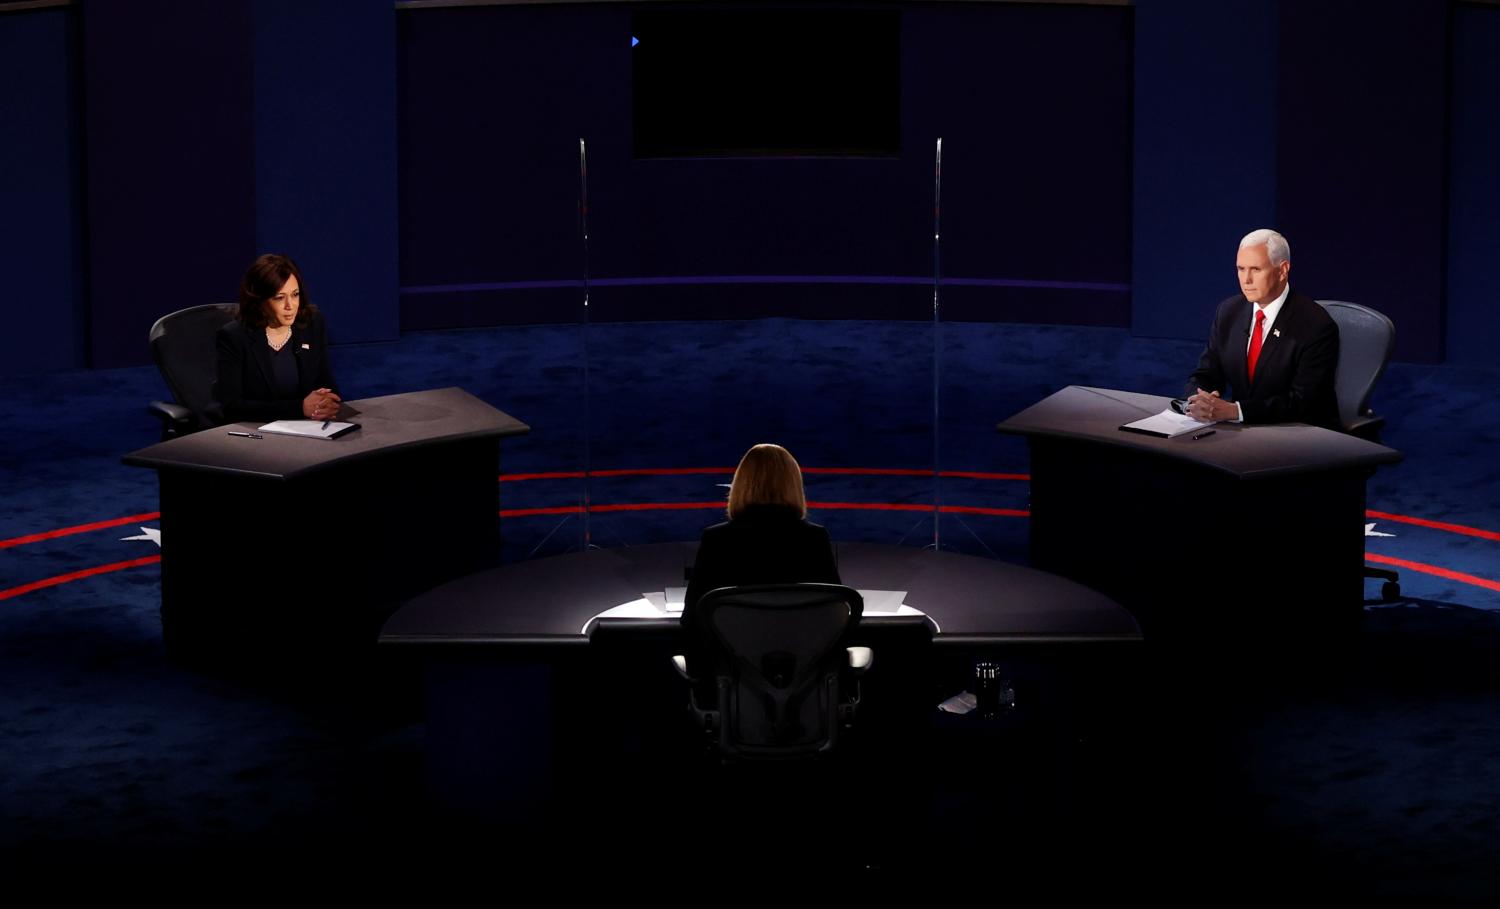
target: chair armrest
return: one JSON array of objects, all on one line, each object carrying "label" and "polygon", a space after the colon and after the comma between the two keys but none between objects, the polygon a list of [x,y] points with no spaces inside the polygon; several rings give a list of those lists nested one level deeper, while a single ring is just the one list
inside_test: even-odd
[{"label": "chair armrest", "polygon": [[177,404],[160,401],[152,401],[148,406],[147,411],[160,419],[165,423],[191,423],[193,416],[191,411],[187,408]]},{"label": "chair armrest", "polygon": [[685,655],[678,654],[671,657],[675,669],[682,678],[690,682],[697,681],[688,673],[687,661]]},{"label": "chair armrest", "polygon": [[874,656],[872,649],[868,647],[856,646],[846,648],[849,668],[856,673],[861,673],[865,671],[872,665]]}]

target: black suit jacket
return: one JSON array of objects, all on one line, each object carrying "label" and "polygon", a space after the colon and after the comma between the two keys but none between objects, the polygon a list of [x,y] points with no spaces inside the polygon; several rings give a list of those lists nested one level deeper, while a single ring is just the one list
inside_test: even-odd
[{"label": "black suit jacket", "polygon": [[1262,345],[1253,383],[1247,376],[1247,348],[1253,321],[1253,304],[1241,294],[1220,303],[1210,330],[1208,343],[1186,387],[1185,397],[1200,389],[1220,392],[1222,397],[1240,403],[1245,423],[1303,422],[1334,429],[1340,428],[1334,382],[1339,354],[1339,338],[1336,323],[1315,300],[1294,291],[1289,294]]},{"label": "black suit jacket", "polygon": [[217,370],[214,397],[221,405],[228,422],[254,420],[267,422],[280,419],[303,419],[302,400],[315,389],[325,387],[338,390],[328,362],[325,324],[321,313],[314,313],[304,328],[294,325],[289,342],[298,369],[298,393],[296,398],[279,398],[274,390],[271,352],[262,329],[247,329],[237,321],[225,325],[217,332]]},{"label": "black suit jacket", "polygon": [[831,539],[826,529],[801,518],[794,509],[775,507],[750,507],[733,520],[710,527],[703,532],[686,594],[682,619],[683,625],[692,628],[692,608],[707,592],[720,587],[763,584],[818,582],[841,584]]}]

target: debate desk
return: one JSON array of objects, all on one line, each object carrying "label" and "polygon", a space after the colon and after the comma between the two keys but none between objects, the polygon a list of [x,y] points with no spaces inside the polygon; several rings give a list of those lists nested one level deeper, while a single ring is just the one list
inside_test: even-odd
[{"label": "debate desk", "polygon": [[[685,726],[686,685],[677,678],[667,657],[683,650],[677,617],[592,620],[602,612],[684,583],[684,569],[693,563],[696,543],[673,543],[588,551],[517,563],[458,579],[414,598],[388,620],[379,638],[382,649],[418,660],[424,671],[427,704],[425,750],[431,795],[452,811],[498,817],[545,810],[555,796],[582,784],[567,775],[597,773],[600,755],[621,738],[666,739]],[[1113,668],[1134,661],[1142,639],[1139,625],[1127,611],[1096,591],[1048,573],[979,557],[880,544],[839,543],[836,550],[842,583],[866,591],[900,591],[902,603],[926,615],[863,616],[850,642],[874,647],[876,660],[862,683],[861,725],[866,729],[926,727],[938,701],[970,683],[974,658],[1001,659],[1010,677],[1040,680],[1027,693],[1029,711],[1037,711],[1043,698],[1072,696],[1072,689],[1121,684]],[[1058,671],[1063,662],[1084,671]],[[948,686],[937,676],[948,670]]]},{"label": "debate desk", "polygon": [[163,635],[170,650],[183,656],[254,650],[264,655],[344,644],[368,647],[381,621],[402,601],[446,581],[499,563],[499,440],[528,432],[529,426],[456,387],[350,401],[359,429],[333,440],[265,434],[260,439],[229,435],[255,431],[256,422],[226,425],[159,443],[124,456],[124,464],[155,469],[159,475]]},{"label": "debate desk", "polygon": [[1024,437],[1030,445],[1030,563],[1034,567],[1070,578],[1111,596],[1143,619],[1148,635],[1207,623],[1222,628],[1229,619],[1242,631],[1264,630],[1285,637],[1302,628],[1346,625],[1363,607],[1365,480],[1377,467],[1400,462],[1401,452],[1344,434],[1304,424],[1216,424],[1211,435],[1161,438],[1120,430],[1122,425],[1167,409],[1167,397],[1070,385],[999,424],[999,431]]}]

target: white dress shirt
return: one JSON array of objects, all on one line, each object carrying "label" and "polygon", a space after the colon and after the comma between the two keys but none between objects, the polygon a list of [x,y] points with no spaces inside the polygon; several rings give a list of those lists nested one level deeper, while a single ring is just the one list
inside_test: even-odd
[{"label": "white dress shirt", "polygon": [[[1290,287],[1289,282],[1279,296],[1268,304],[1262,305],[1258,304],[1252,309],[1250,326],[1247,336],[1246,349],[1247,355],[1254,338],[1255,312],[1257,309],[1263,311],[1265,315],[1262,327],[1262,349],[1271,336],[1272,326],[1289,295]],[[1236,401],[1237,416],[1229,422],[1243,422],[1243,413],[1240,404]]]}]

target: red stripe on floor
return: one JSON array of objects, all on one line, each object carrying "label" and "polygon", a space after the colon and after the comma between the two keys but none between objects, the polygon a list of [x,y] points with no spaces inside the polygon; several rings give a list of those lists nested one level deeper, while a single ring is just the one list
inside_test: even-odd
[{"label": "red stripe on floor", "polygon": [[591,472],[594,477],[644,476],[667,476],[705,474],[732,474],[736,468],[728,467],[705,467],[701,468],[644,468],[598,470]]},{"label": "red stripe on floor", "polygon": [[1399,522],[1500,542],[1500,533],[1480,529],[1458,524],[1435,521],[1409,516],[1370,510],[1366,510],[1366,516],[1370,518]]},{"label": "red stripe on floor", "polygon": [[[662,510],[722,509],[726,504],[722,501],[708,502],[619,503],[594,505],[590,510],[595,513]],[[931,511],[931,505],[904,503],[811,502],[807,502],[809,509],[842,510]],[[1030,517],[1027,510],[973,506],[945,505],[940,508],[941,513],[968,514],[1014,517]],[[576,514],[582,512],[579,506],[550,507],[500,510],[501,518],[515,518],[531,516]]]},{"label": "red stripe on floor", "polygon": [[89,577],[135,567],[159,563],[162,557],[157,554],[149,556],[103,565],[64,574],[0,591],[0,601],[34,591]]},{"label": "red stripe on floor", "polygon": [[1367,561],[1394,566],[1500,592],[1500,582],[1423,563],[1366,552],[1365,557]]},{"label": "red stripe on floor", "polygon": [[939,510],[943,513],[974,514],[996,516],[1019,517],[1030,517],[1030,510],[968,506],[941,506]]},{"label": "red stripe on floor", "polygon": [[932,505],[917,503],[874,503],[852,502],[816,502],[808,501],[808,509],[851,510],[925,511],[932,511]]},{"label": "red stripe on floor", "polygon": [[561,507],[552,507],[517,509],[503,509],[499,511],[499,516],[503,518],[516,518],[543,515],[559,515],[580,513],[582,509],[577,506],[563,506]]},{"label": "red stripe on floor", "polygon": [[[931,477],[933,473],[930,469],[876,468],[831,468],[805,467],[801,469],[804,474],[871,476],[900,476]],[[1029,481],[1029,474],[983,472],[973,471],[941,471],[938,475],[944,478],[958,478],[988,480]]]},{"label": "red stripe on floor", "polygon": [[591,509],[594,513],[661,510],[725,509],[725,501],[712,501],[710,502],[676,502],[654,503],[620,503],[593,505]]},{"label": "red stripe on floor", "polygon": [[[708,502],[621,503],[592,505],[590,509],[591,513],[602,513],[636,511],[669,510],[723,509],[726,503],[722,501]],[[509,518],[543,515],[554,515],[577,514],[583,512],[580,506],[554,507],[501,510],[498,514],[503,518]]]},{"label": "red stripe on floor", "polygon": [[68,527],[17,537],[0,541],[0,549],[81,533],[129,524],[156,520],[160,518],[160,512],[150,512],[113,519]]},{"label": "red stripe on floor", "polygon": [[[922,512],[932,512],[932,505],[917,503],[871,503],[849,502],[816,502],[808,501],[808,509],[847,510],[876,510]],[[992,508],[973,506],[943,505],[938,510],[943,513],[953,513],[1021,517],[1029,517],[1029,511],[1014,509]]]},{"label": "red stripe on floor", "polygon": [[[735,467],[709,467],[705,468],[647,468],[617,469],[593,471],[590,475],[598,477],[697,475],[708,474],[733,474]],[[933,472],[928,469],[804,467],[802,473],[817,475],[896,476],[930,477]],[[499,482],[515,482],[550,479],[582,479],[586,475],[581,471],[555,471],[506,474],[499,475]],[[940,477],[1008,481],[1029,481],[1029,474],[970,471],[941,471]]]},{"label": "red stripe on floor", "polygon": [[801,471],[805,474],[837,475],[908,476],[931,476],[933,472],[929,469],[875,468],[807,467],[803,467]]}]

